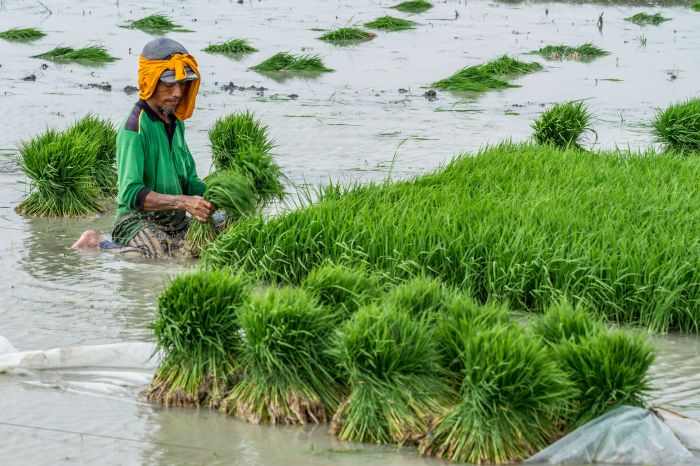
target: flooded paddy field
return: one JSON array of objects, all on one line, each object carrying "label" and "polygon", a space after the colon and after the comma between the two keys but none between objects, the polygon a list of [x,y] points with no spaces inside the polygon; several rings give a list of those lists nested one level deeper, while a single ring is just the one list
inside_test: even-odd
[{"label": "flooded paddy field", "polygon": [[[66,249],[87,227],[109,233],[114,212],[87,219],[28,219],[13,211],[25,192],[24,178],[15,161],[17,145],[49,127],[63,128],[90,111],[117,122],[127,114],[137,97],[123,89],[135,85],[139,51],[152,35],[118,26],[150,14],[163,13],[193,32],[167,34],[185,45],[198,61],[203,75],[195,116],[187,122],[187,138],[201,174],[208,173],[211,162],[206,132],[216,119],[238,110],[250,109],[269,126],[279,164],[295,185],[316,184],[333,179],[347,182],[403,178],[431,170],[456,155],[505,139],[523,140],[531,136],[530,122],[552,103],[586,98],[597,134],[585,147],[641,149],[653,144],[648,124],[657,109],[698,94],[700,15],[682,4],[672,6],[530,2],[445,1],[417,16],[386,9],[394,3],[373,1],[164,1],[151,6],[132,2],[0,1],[0,32],[15,27],[37,27],[48,35],[28,44],[0,40],[0,100],[3,110],[0,155],[0,334],[20,350],[152,340],[150,324],[158,295],[169,277],[195,265],[191,262],[160,263],[122,259],[108,254],[80,253]],[[152,368],[81,368],[19,371],[0,375],[2,456],[10,464],[137,464],[356,464],[361,461],[376,465],[439,463],[421,458],[408,449],[366,447],[333,440],[323,425],[309,428],[277,428],[249,425],[214,412],[160,408],[146,402],[142,392],[150,379]],[[658,402],[691,416],[700,417],[700,340],[695,336],[655,336],[660,353],[653,369]],[[424,95],[432,83],[462,69],[506,54],[541,63],[545,69],[513,80],[519,87],[472,95],[437,91],[435,98]],[[377,38],[357,45],[340,47],[317,40],[324,30],[367,22],[390,13],[419,23],[413,30],[377,33]],[[316,76],[263,75],[247,69],[280,51],[321,55],[326,66],[336,71]],[[58,63],[29,57],[62,45],[79,47],[99,43],[120,60],[100,66]],[[525,53],[553,44],[579,45],[588,41],[611,53],[592,62],[550,61]],[[244,37],[260,51],[238,60],[202,52],[207,44]],[[623,20],[641,11],[660,12],[672,19],[657,26],[639,26]],[[602,30],[596,25],[603,12]]]}]

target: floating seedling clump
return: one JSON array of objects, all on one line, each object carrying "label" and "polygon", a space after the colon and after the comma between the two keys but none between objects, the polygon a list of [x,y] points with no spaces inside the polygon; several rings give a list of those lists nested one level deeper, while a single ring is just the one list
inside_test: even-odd
[{"label": "floating seedling clump", "polygon": [[105,198],[112,198],[116,196],[117,190],[116,149],[116,131],[114,125],[110,122],[93,115],[88,115],[78,121],[67,131],[69,135],[85,135],[88,139],[97,143],[94,163],[91,173],[93,179],[97,187]]},{"label": "floating seedling clump", "polygon": [[59,61],[73,61],[80,62],[103,63],[111,62],[117,60],[117,58],[109,55],[105,47],[97,45],[89,46],[79,49],[75,49],[70,47],[57,47],[50,51],[31,57],[34,58],[38,58]]},{"label": "floating seedling clump", "polygon": [[229,55],[238,55],[249,54],[257,51],[257,49],[253,47],[244,39],[233,39],[223,43],[211,44],[204,49],[205,52],[226,54]]},{"label": "floating seedling clump", "polygon": [[681,103],[674,104],[663,110],[658,111],[652,125],[652,131],[655,138],[658,142],[663,144],[667,150],[675,151],[684,154],[695,152],[700,152],[700,99],[691,99]]},{"label": "floating seedling clump", "polygon": [[334,369],[334,365],[327,353],[334,332],[335,318],[322,307],[304,290],[287,288],[283,289],[270,288],[263,294],[253,296],[247,306],[240,311],[239,320],[243,336],[239,359],[242,370],[241,379],[231,391],[224,404],[228,411],[253,423],[300,424],[325,422],[335,410],[342,395],[342,390]]},{"label": "floating seedling clump", "polygon": [[424,0],[408,0],[410,1],[405,1],[396,5],[391,8],[404,12],[409,13],[421,13],[433,7],[432,4]]},{"label": "floating seedling clump", "polygon": [[356,27],[344,27],[327,32],[319,37],[320,40],[338,44],[347,44],[367,41],[376,37],[376,34],[366,31]]},{"label": "floating seedling clump", "polygon": [[13,28],[5,31],[0,32],[0,39],[4,39],[10,41],[29,41],[38,39],[44,37],[46,34],[39,30],[35,28]]},{"label": "floating seedling clump", "polygon": [[532,52],[550,60],[561,60],[565,59],[581,61],[589,61],[599,57],[609,55],[609,53],[590,43],[586,43],[578,47],[574,47],[565,45],[551,45],[541,48],[535,52]]},{"label": "floating seedling clump", "polygon": [[131,28],[138,29],[148,33],[157,34],[161,34],[167,32],[193,32],[190,30],[186,29],[170,20],[167,16],[155,14],[136,20],[130,22],[126,27]]},{"label": "floating seedling clump", "polygon": [[330,72],[334,70],[326,67],[319,55],[294,55],[283,52],[279,52],[261,63],[250,69],[261,72],[307,72],[311,73]]},{"label": "floating seedling clump", "polygon": [[590,124],[591,117],[589,112],[583,101],[571,101],[564,103],[556,104],[541,114],[540,118],[533,122],[532,127],[534,131],[533,137],[538,144],[548,144],[562,149],[573,148],[581,149],[581,144],[586,133],[595,133]]},{"label": "floating seedling clump", "polygon": [[162,352],[162,358],[147,395],[149,400],[159,401],[169,406],[200,406],[217,407],[230,386],[235,382],[237,364],[236,359],[241,343],[241,337],[237,311],[248,300],[249,286],[240,275],[233,275],[227,271],[206,271],[178,276],[159,297],[155,321],[152,326],[155,332],[156,347]]},{"label": "floating seedling clump", "polygon": [[640,25],[658,25],[665,21],[669,21],[670,18],[663,17],[660,13],[650,14],[641,12],[625,19],[627,21]]},{"label": "floating seedling clump", "polygon": [[519,86],[511,84],[504,80],[506,77],[535,72],[541,70],[542,66],[538,63],[534,62],[523,62],[505,55],[495,60],[487,63],[464,68],[452,76],[433,83],[431,87],[444,90],[468,92],[485,92],[489,90],[515,87]]},{"label": "floating seedling clump", "polygon": [[376,29],[386,31],[396,31],[412,29],[416,26],[416,22],[399,18],[395,18],[390,16],[384,16],[370,22],[364,24],[366,28]]}]

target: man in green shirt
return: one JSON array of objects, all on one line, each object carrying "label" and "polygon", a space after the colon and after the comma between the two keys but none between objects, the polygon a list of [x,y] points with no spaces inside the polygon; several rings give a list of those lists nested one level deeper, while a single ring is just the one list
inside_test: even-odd
[{"label": "man in green shirt", "polygon": [[75,244],[73,248],[99,247],[124,253],[136,252],[145,257],[169,257],[177,250],[189,226],[188,213],[197,220],[206,222],[214,211],[213,205],[201,197],[207,186],[197,175],[195,163],[185,141],[183,119],[189,117],[193,111],[199,76],[194,59],[181,44],[171,39],[161,38],[147,43],[140,57],[139,78],[140,99],[117,130],[118,209],[111,242],[101,240],[96,232],[87,230]]}]

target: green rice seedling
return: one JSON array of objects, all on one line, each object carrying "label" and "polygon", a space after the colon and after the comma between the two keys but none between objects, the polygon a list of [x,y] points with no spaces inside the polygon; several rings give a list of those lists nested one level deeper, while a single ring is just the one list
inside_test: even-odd
[{"label": "green rice seedling", "polygon": [[96,143],[98,147],[95,155],[95,162],[91,172],[95,184],[105,198],[114,198],[117,193],[116,146],[116,132],[115,127],[110,121],[102,119],[94,115],[89,114],[76,122],[72,127],[66,131],[70,134],[83,134]]},{"label": "green rice seedling", "polygon": [[100,192],[91,175],[95,165],[96,155],[99,148],[99,142],[84,134],[64,133],[49,130],[44,134],[18,146],[20,157],[19,161],[21,169],[30,180],[29,190],[24,200],[17,206],[16,210],[27,215],[56,217],[88,215],[101,212],[102,208],[97,201],[100,197]]},{"label": "green rice seedling", "polygon": [[567,59],[579,61],[589,61],[599,57],[609,55],[610,53],[590,43],[585,43],[578,47],[574,47],[561,44],[562,45],[549,45],[541,48],[533,53],[537,54],[549,60],[560,60]]},{"label": "green rice seedling", "polygon": [[657,111],[656,115],[652,123],[652,132],[657,142],[662,143],[667,150],[674,151],[682,154],[686,154],[700,151],[700,99],[695,98],[679,103],[671,105],[665,109]]},{"label": "green rice seedling", "polygon": [[10,41],[30,41],[38,39],[44,37],[46,34],[39,30],[35,28],[13,28],[5,31],[0,32],[0,39],[4,39]]},{"label": "green rice seedling", "polygon": [[306,278],[302,281],[301,286],[317,299],[321,304],[330,308],[343,320],[353,314],[359,308],[378,299],[383,290],[378,277],[364,269],[357,267],[350,267],[338,264],[329,263],[312,270]]},{"label": "green rice seedling", "polygon": [[515,87],[519,87],[503,80],[510,76],[530,73],[541,70],[542,66],[538,63],[534,62],[523,62],[513,58],[504,55],[490,62],[465,68],[456,73],[452,76],[433,83],[431,87],[444,90],[467,92],[485,92],[489,90]]},{"label": "green rice seedling", "polygon": [[537,143],[552,145],[562,149],[571,148],[582,149],[581,144],[586,133],[595,133],[590,124],[591,115],[583,101],[570,101],[568,102],[555,104],[540,115],[540,118],[535,120],[531,126],[534,130],[533,137]]},{"label": "green rice seedling", "polygon": [[423,276],[419,276],[411,279],[391,289],[387,294],[385,298],[385,302],[398,309],[404,310],[414,317],[433,317],[443,311],[451,296],[450,292],[440,280]]},{"label": "green rice seedling", "polygon": [[157,34],[161,34],[167,32],[193,32],[190,30],[186,29],[170,20],[167,16],[155,14],[136,20],[132,21],[125,27],[130,28],[138,29],[148,33]]},{"label": "green rice seedling", "polygon": [[575,308],[566,300],[561,300],[548,308],[543,316],[539,317],[530,324],[533,333],[543,340],[547,345],[554,345],[564,341],[571,341],[578,343],[584,340],[597,335],[605,330],[604,324],[595,316],[580,308]]},{"label": "green rice seedling", "polygon": [[188,273],[176,277],[159,296],[155,319],[152,325],[157,349],[162,352],[162,357],[147,394],[149,400],[159,401],[168,406],[200,406],[217,407],[237,377],[238,364],[237,360],[241,344],[241,334],[236,312],[249,300],[250,286],[241,274],[235,275],[225,270]]},{"label": "green rice seedling", "polygon": [[665,21],[669,21],[670,18],[663,17],[660,13],[650,14],[641,12],[625,19],[627,21],[632,22],[638,25],[658,25]]},{"label": "green rice seedling", "polygon": [[239,320],[244,336],[239,361],[243,370],[240,382],[233,388],[226,401],[229,412],[254,423],[291,424],[322,423],[326,421],[337,407],[342,396],[342,386],[337,379],[331,357],[326,353],[335,328],[335,318],[316,302],[306,291],[296,288],[275,289],[270,287],[265,293],[253,296],[248,306],[241,310]]},{"label": "green rice seedling", "polygon": [[313,73],[330,72],[334,70],[326,67],[319,55],[294,55],[284,52],[279,52],[266,60],[255,66],[251,67],[252,70],[260,72],[308,72]]},{"label": "green rice seedling", "polygon": [[364,24],[365,27],[372,29],[376,29],[386,31],[398,31],[412,29],[418,24],[413,21],[388,16],[384,16]]},{"label": "green rice seedling", "polygon": [[645,342],[644,337],[620,331],[609,333],[602,332],[578,342],[570,340],[561,342],[553,347],[555,357],[559,365],[573,383],[577,393],[573,401],[573,408],[571,414],[570,427],[575,428],[603,414],[614,407],[622,405],[643,406],[645,397],[651,390],[648,375],[648,371],[655,358],[654,349]]},{"label": "green rice seedling", "polygon": [[92,45],[80,49],[76,49],[69,47],[57,47],[45,53],[33,56],[32,58],[38,58],[59,61],[72,61],[98,63],[105,63],[114,61],[119,59],[110,55],[105,47],[97,45]]},{"label": "green rice seedling", "polygon": [[230,55],[240,55],[253,53],[258,51],[257,49],[251,46],[247,40],[243,39],[233,39],[223,43],[211,44],[204,49],[205,52],[214,53],[220,53]]},{"label": "green rice seedling", "polygon": [[376,37],[376,34],[361,29],[357,27],[344,27],[327,32],[319,37],[320,40],[338,44],[347,44],[368,41]]},{"label": "green rice seedling", "polygon": [[208,133],[211,146],[214,166],[218,171],[227,170],[234,170],[248,177],[252,182],[256,205],[261,208],[276,199],[282,199],[284,195],[284,189],[283,182],[285,178],[270,152],[274,146],[274,142],[268,137],[268,128],[247,111],[232,114],[217,120]]},{"label": "green rice seedling", "polygon": [[330,432],[342,440],[373,443],[402,443],[413,442],[425,432],[430,418],[442,412],[449,395],[443,380],[439,365],[439,355],[436,350],[433,335],[426,320],[414,319],[407,312],[395,308],[371,304],[360,309],[343,325],[336,338],[336,344],[332,351],[339,367],[348,378],[350,393],[340,406],[333,417]]},{"label": "green rice seedling", "polygon": [[408,13],[421,13],[426,11],[432,8],[433,6],[432,4],[424,0],[408,0],[391,7],[396,10]]},{"label": "green rice seedling", "polygon": [[696,11],[700,12],[700,1],[697,1],[690,6],[694,11]]},{"label": "green rice seedling", "polygon": [[564,374],[539,340],[533,338],[516,325],[506,325],[466,333],[465,340],[463,380],[457,401],[449,411],[437,417],[430,427],[429,434],[421,442],[419,452],[452,461],[480,464],[504,464],[523,459],[533,452],[545,447],[557,433],[559,420],[573,392]]}]

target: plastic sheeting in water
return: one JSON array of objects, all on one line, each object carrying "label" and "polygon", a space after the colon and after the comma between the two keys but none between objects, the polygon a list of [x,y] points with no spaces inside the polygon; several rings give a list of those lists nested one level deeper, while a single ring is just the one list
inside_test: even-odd
[{"label": "plastic sheeting in water", "polygon": [[[627,406],[621,406],[577,429],[525,461],[529,464],[579,464],[602,463],[670,465],[700,465],[700,461],[687,448],[696,449],[700,444],[700,424],[692,420],[651,409],[645,409]],[[687,439],[676,435],[676,431],[683,432]]]}]

